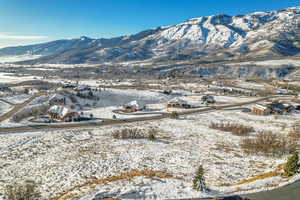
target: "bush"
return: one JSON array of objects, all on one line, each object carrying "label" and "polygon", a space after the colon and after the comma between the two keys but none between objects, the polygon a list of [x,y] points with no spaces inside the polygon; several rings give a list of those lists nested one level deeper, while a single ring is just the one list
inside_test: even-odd
[{"label": "bush", "polygon": [[300,165],[298,164],[299,160],[298,153],[296,152],[294,152],[290,158],[288,160],[285,166],[284,170],[286,175],[289,176],[293,176],[300,171],[299,170]]},{"label": "bush", "polygon": [[178,112],[174,111],[170,113],[170,118],[173,119],[178,119],[179,117],[179,116]]},{"label": "bush", "polygon": [[150,128],[146,130],[147,129],[131,128],[126,128],[118,130],[116,130],[112,132],[112,136],[116,139],[144,139],[155,140],[157,135],[159,131],[157,128],[151,127]]},{"label": "bush", "polygon": [[226,122],[212,122],[209,127],[213,129],[215,129],[223,131],[232,133],[234,135],[241,136],[245,136],[249,134],[249,133],[254,131],[253,127],[247,126],[241,124]]},{"label": "bush", "polygon": [[295,124],[292,126],[292,130],[288,133],[288,136],[295,138],[300,138],[300,124]]},{"label": "bush", "polygon": [[6,186],[5,190],[5,194],[6,199],[11,200],[37,200],[41,196],[39,190],[38,192],[36,184],[32,181],[26,181],[23,183],[17,183]]},{"label": "bush", "polygon": [[201,164],[200,167],[197,169],[196,174],[193,180],[193,189],[194,189],[198,191],[206,192],[208,190],[205,183],[204,174],[204,169]]},{"label": "bush", "polygon": [[242,140],[241,139],[240,145],[243,150],[247,153],[257,154],[272,155],[282,155],[282,154],[294,152],[296,150],[297,144],[295,141],[289,138],[269,132],[260,132],[256,137],[252,138],[246,138]]}]

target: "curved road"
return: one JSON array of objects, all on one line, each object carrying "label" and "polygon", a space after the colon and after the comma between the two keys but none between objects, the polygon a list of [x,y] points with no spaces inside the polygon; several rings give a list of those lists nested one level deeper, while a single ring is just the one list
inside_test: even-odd
[{"label": "curved road", "polygon": [[272,190],[268,191],[264,191],[252,194],[242,195],[242,197],[251,199],[252,200],[300,200],[300,183],[299,181],[292,184],[285,186]]}]

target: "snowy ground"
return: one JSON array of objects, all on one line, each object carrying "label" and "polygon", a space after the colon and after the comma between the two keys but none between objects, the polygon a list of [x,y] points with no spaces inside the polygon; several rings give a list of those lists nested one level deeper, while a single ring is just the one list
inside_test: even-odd
[{"label": "snowy ground", "polygon": [[270,66],[280,66],[284,65],[299,66],[300,64],[300,60],[294,59],[281,59],[279,60],[273,60],[257,61],[244,62],[236,63],[230,63],[230,65],[253,65]]},{"label": "snowy ground", "polygon": [[[46,131],[31,133],[10,134],[0,135],[0,174],[1,186],[14,180],[30,178],[38,182],[40,189],[43,193],[43,198],[48,199],[69,188],[96,178],[104,178],[136,170],[154,170],[167,172],[178,179],[164,179],[144,177],[138,177],[128,180],[112,182],[105,184],[99,184],[94,187],[88,187],[76,192],[80,196],[86,196],[81,199],[89,199],[96,194],[103,193],[109,194],[116,193],[118,197],[126,198],[133,197],[137,199],[145,198],[150,199],[156,197],[157,199],[198,197],[207,195],[192,190],[192,180],[195,171],[201,163],[206,170],[206,178],[208,186],[213,190],[211,194],[228,193],[244,186],[221,186],[221,185],[233,183],[273,170],[285,161],[286,157],[273,158],[261,156],[248,155],[243,153],[239,146],[240,137],[224,132],[207,128],[212,121],[220,120],[237,121],[243,124],[253,126],[256,132],[260,130],[271,130],[280,134],[285,134],[293,123],[300,119],[300,114],[294,114],[287,116],[257,116],[237,111],[220,111],[186,116],[178,120],[168,119],[149,122],[141,122],[123,126],[109,126],[96,128],[77,130]],[[112,130],[127,127],[147,128],[155,126],[159,129],[159,139],[155,141],[141,140],[116,140],[110,135]],[[282,179],[277,177],[272,179],[246,185],[243,188],[251,188],[268,184]]]},{"label": "snowy ground", "polygon": [[23,61],[27,60],[36,59],[42,56],[38,55],[21,55],[19,56],[4,56],[0,57],[0,63],[5,63],[14,62]]},{"label": "snowy ground", "polygon": [[3,115],[4,114],[13,108],[13,106],[12,106],[7,103],[3,102],[0,100],[0,115]]},{"label": "snowy ground", "polygon": [[[238,182],[273,170],[280,164],[285,162],[286,156],[273,158],[246,154],[239,148],[239,143],[242,138],[225,132],[209,129],[210,122],[221,121],[227,121],[236,122],[253,127],[256,131],[252,135],[262,130],[269,130],[279,134],[287,134],[292,124],[300,120],[300,113],[294,113],[290,115],[274,116],[259,116],[243,112],[241,108],[236,110],[213,111],[204,113],[185,116],[177,120],[171,119],[135,123],[118,126],[108,126],[71,130],[57,130],[17,133],[0,135],[0,200],[2,199],[3,186],[16,180],[34,179],[38,184],[43,196],[42,200],[47,200],[74,186],[84,183],[91,180],[105,178],[131,172],[135,170],[152,170],[166,172],[174,177],[166,179],[155,177],[143,176],[81,188],[73,192],[82,200],[92,200],[95,196],[112,194],[124,199],[156,199],[202,197],[209,195],[226,194],[237,191],[261,189],[268,185],[285,181],[280,177],[276,177],[243,185],[230,185]],[[180,111],[185,109],[166,109],[166,103],[176,96],[196,107],[207,107],[201,103],[201,94],[194,94],[190,91],[201,87],[196,84],[181,85],[188,90],[172,90],[178,95],[167,95],[154,91],[107,89],[96,93],[100,100],[91,100],[77,97],[77,103],[81,105],[84,112],[91,113],[98,118],[110,118],[114,115],[112,111],[129,102],[135,100],[147,105],[147,112],[168,112],[175,110]],[[155,127],[159,129],[158,139],[153,141],[145,140],[116,140],[111,135],[111,131],[125,127],[134,128],[144,128]],[[199,164],[204,166],[207,184],[212,191],[208,194],[201,193],[192,189],[192,179]],[[249,101],[256,99],[251,97],[235,97],[214,95],[218,105],[231,104]],[[5,99],[13,103],[21,103],[31,96],[18,95]],[[1,122],[0,126],[12,126],[31,125],[25,120],[17,124],[7,120]],[[47,102],[52,95],[50,93],[46,96],[42,96],[33,101],[29,106]],[[0,114],[9,110],[9,106],[0,101]],[[120,119],[145,116],[115,114]],[[206,86],[202,84],[201,89],[205,90]],[[90,80],[89,85],[95,82]]]},{"label": "snowy ground", "polygon": [[24,102],[30,98],[31,96],[32,95],[25,94],[21,94],[19,95],[9,96],[1,98],[13,104],[19,104]]},{"label": "snowy ground", "polygon": [[21,76],[17,76],[11,73],[0,73],[0,83],[12,83],[24,81],[29,80],[33,80],[37,78],[39,77],[33,76],[27,76],[23,75]]}]

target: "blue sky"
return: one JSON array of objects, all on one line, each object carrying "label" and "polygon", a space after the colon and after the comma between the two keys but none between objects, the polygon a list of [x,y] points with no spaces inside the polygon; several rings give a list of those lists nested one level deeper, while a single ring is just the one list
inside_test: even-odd
[{"label": "blue sky", "polygon": [[0,47],[16,45],[22,45],[42,42],[59,39],[79,37],[83,35],[95,38],[106,37],[113,37],[128,34],[132,34],[147,29],[159,26],[176,24],[191,18],[216,14],[227,14],[231,15],[244,14],[256,11],[266,11],[284,8],[294,6],[300,6],[300,0],[0,0]]}]

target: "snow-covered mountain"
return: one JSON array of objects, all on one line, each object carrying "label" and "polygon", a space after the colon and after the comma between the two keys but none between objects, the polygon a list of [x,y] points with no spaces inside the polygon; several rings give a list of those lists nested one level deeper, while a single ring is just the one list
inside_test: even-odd
[{"label": "snow-covered mountain", "polygon": [[268,12],[257,12],[245,15],[230,16],[226,15],[216,15],[191,19],[185,22],[176,25],[158,28],[141,32],[137,34],[107,39],[93,39],[86,37],[69,40],[61,40],[35,45],[16,47],[11,47],[0,49],[0,56],[21,55],[27,54],[34,55],[41,55],[42,57],[29,61],[24,62],[29,63],[91,63],[114,62],[136,61],[145,60],[182,60],[194,58],[209,58],[213,59],[259,57],[286,56],[295,55],[300,53],[300,7],[294,7],[281,10]]}]

